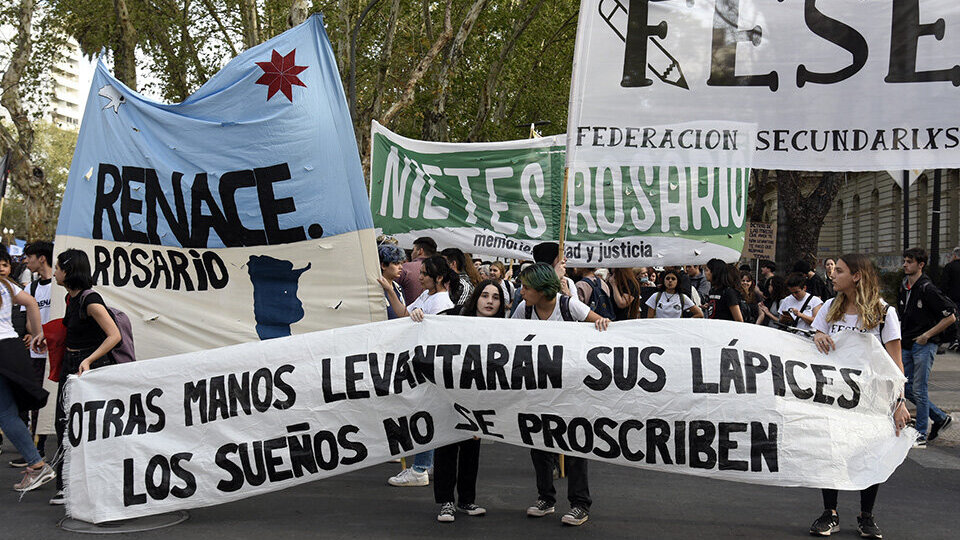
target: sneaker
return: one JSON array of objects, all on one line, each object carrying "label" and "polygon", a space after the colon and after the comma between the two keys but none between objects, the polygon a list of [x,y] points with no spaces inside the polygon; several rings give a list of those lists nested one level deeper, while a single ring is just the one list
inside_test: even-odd
[{"label": "sneaker", "polygon": [[542,517],[555,512],[555,505],[542,500],[537,500],[537,502],[532,506],[528,508],[526,512],[529,517]]},{"label": "sneaker", "polygon": [[562,517],[561,522],[566,525],[576,526],[580,526],[588,520],[589,514],[586,508],[578,506],[574,506]]},{"label": "sneaker", "polygon": [[56,474],[53,468],[46,464],[38,468],[28,468],[24,471],[24,475],[21,481],[13,486],[16,491],[25,492],[35,489],[56,478]]},{"label": "sneaker", "polygon": [[858,522],[858,531],[862,538],[882,539],[882,532],[875,522],[873,514],[863,514],[857,518]]},{"label": "sneaker", "polygon": [[429,485],[429,478],[427,472],[419,472],[411,467],[403,470],[399,474],[388,479],[388,483],[393,486],[402,487],[425,486]]},{"label": "sneaker", "polygon": [[471,503],[469,504],[461,504],[457,505],[457,509],[461,512],[465,513],[471,516],[482,516],[486,514],[486,509],[475,504]]},{"label": "sneaker", "polygon": [[65,503],[64,493],[63,490],[59,490],[49,501],[49,505],[64,505]]},{"label": "sneaker", "polygon": [[837,514],[830,510],[824,510],[820,517],[812,524],[809,531],[811,535],[818,536],[829,536],[833,533],[839,531],[839,518]]},{"label": "sneaker", "polygon": [[455,506],[453,502],[446,502],[441,505],[440,511],[437,517],[437,521],[442,522],[451,522],[455,521]]},{"label": "sneaker", "polygon": [[28,466],[28,462],[23,458],[19,458],[8,462],[10,466],[16,468],[23,468]]},{"label": "sneaker", "polygon": [[927,438],[928,441],[933,441],[938,437],[940,432],[946,430],[952,423],[952,415],[947,414],[943,420],[938,422],[933,422],[930,432]]},{"label": "sneaker", "polygon": [[922,434],[918,434],[917,438],[913,444],[912,448],[917,449],[925,449],[927,446],[927,438]]}]

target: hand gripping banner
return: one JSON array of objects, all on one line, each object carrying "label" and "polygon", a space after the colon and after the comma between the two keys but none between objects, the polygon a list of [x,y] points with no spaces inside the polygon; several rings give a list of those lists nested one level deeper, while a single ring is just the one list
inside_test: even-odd
[{"label": "hand gripping banner", "polygon": [[101,61],[96,68],[68,180],[56,236],[57,251],[75,247],[88,253],[96,287],[109,305],[127,313],[132,321],[138,358],[143,359],[384,319],[382,293],[374,280],[380,273],[371,220],[354,133],[335,62],[319,14],[294,29],[240,54],[181,104],[158,104],[134,92],[110,75]]},{"label": "hand gripping banner", "polygon": [[886,480],[904,459],[916,435],[911,429],[895,437],[892,410],[905,379],[875,338],[851,332],[834,335],[838,349],[824,356],[807,340],[770,329],[723,321],[659,320],[617,322],[601,333],[588,324],[448,317],[429,317],[419,324],[405,318],[96,369],[68,382],[66,488],[67,514],[84,521],[101,522],[223,503],[359,469],[474,436],[640,468],[768,485],[857,490]]}]

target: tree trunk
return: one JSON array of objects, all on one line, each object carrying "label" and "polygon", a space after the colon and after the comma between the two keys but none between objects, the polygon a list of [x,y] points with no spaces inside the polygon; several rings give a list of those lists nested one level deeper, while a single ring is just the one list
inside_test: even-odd
[{"label": "tree trunk", "polygon": [[288,18],[288,28],[292,28],[304,22],[309,17],[312,6],[311,0],[292,0],[291,6]]},{"label": "tree trunk", "polygon": [[449,92],[451,72],[455,69],[463,53],[465,43],[477,20],[487,4],[489,0],[475,0],[461,24],[448,53],[445,61],[442,65],[439,77],[439,91],[432,111],[427,111],[424,115],[423,139],[431,141],[446,141],[448,127],[446,109],[446,102]]},{"label": "tree trunk", "polygon": [[242,0],[240,6],[243,32],[244,48],[249,49],[260,43],[260,35],[258,13],[256,0]]},{"label": "tree trunk", "polygon": [[750,201],[749,221],[754,222],[759,222],[763,221],[763,216],[765,207],[764,200],[764,196],[769,176],[770,170],[752,169],[753,179],[752,185],[754,190],[753,195]]},{"label": "tree trunk", "polygon": [[840,189],[843,177],[842,173],[827,172],[822,175],[812,192],[805,197],[802,192],[803,173],[796,171],[778,171],[776,173],[778,188],[778,217],[777,262],[778,268],[790,268],[797,260],[805,260],[815,266],[817,259],[817,248],[821,229],[825,218]]},{"label": "tree trunk", "polygon": [[430,16],[430,7],[429,9],[430,0],[422,0],[422,14],[424,25],[424,30],[427,40],[432,42],[434,40],[431,17]]},{"label": "tree trunk", "polygon": [[131,21],[126,0],[114,0],[115,14],[118,27],[118,34],[114,52],[115,56],[115,64],[114,69],[116,77],[130,88],[136,91],[137,85],[135,50],[137,41],[135,29]]}]

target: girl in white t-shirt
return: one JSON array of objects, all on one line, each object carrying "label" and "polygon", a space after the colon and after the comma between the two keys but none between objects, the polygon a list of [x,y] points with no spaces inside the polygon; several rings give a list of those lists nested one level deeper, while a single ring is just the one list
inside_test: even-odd
[{"label": "girl in white t-shirt", "polygon": [[[420,271],[420,284],[424,289],[423,293],[413,302],[406,307],[411,319],[416,322],[422,322],[425,315],[436,315],[455,307],[448,293],[450,286],[459,280],[458,274],[451,269],[443,256],[435,256],[423,260]],[[428,469],[433,467],[434,450],[429,450],[415,455],[412,466],[404,469],[398,474],[388,479],[388,483],[393,486],[403,487],[410,486],[425,486],[429,485]]]},{"label": "girl in white t-shirt", "polygon": [[694,303],[692,299],[679,290],[679,273],[674,270],[667,270],[663,275],[663,283],[658,292],[650,296],[646,303],[648,310],[647,318],[681,318],[684,312],[690,312],[693,318],[703,318],[702,310]]},{"label": "girl in white t-shirt", "polygon": [[[871,261],[863,254],[847,254],[837,260],[833,281],[836,297],[826,302],[816,315],[812,325],[816,333],[814,340],[819,350],[827,355],[836,346],[829,335],[844,329],[849,329],[877,336],[902,373],[900,330],[896,312],[880,298],[877,272]],[[879,487],[879,483],[861,491],[861,512],[858,518],[858,530],[864,538],[881,538],[881,531],[874,521],[873,508]],[[838,494],[836,490],[822,489],[825,512],[811,525],[810,534],[826,536],[839,529],[839,519],[836,511]],[[894,421],[897,436],[910,418],[902,396],[898,401],[894,414]]]},{"label": "girl in white t-shirt", "polygon": [[20,418],[19,411],[42,407],[48,397],[39,381],[34,381],[32,362],[23,343],[12,326],[11,315],[14,309],[19,310],[19,306],[26,306],[28,332],[32,337],[29,344],[36,351],[43,350],[45,343],[39,310],[35,299],[8,278],[2,277],[0,281],[0,428],[21,454],[27,464],[22,480],[14,485],[14,489],[22,492],[34,489],[54,479],[56,475],[52,467],[45,463],[34,444],[33,438],[25,423]]},{"label": "girl in white t-shirt", "polygon": [[420,323],[425,315],[439,314],[456,306],[449,296],[450,287],[459,280],[459,275],[449,267],[445,258],[441,256],[433,256],[423,261],[420,272],[420,284],[425,290],[416,300],[407,306],[407,310],[413,320]]}]

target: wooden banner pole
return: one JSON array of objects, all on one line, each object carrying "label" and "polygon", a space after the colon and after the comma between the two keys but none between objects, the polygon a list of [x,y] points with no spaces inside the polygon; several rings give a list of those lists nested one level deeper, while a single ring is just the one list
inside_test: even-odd
[{"label": "wooden banner pole", "polygon": [[561,257],[563,258],[566,232],[566,220],[567,208],[568,188],[569,168],[565,168],[561,194],[560,228],[559,237],[559,252]]}]

